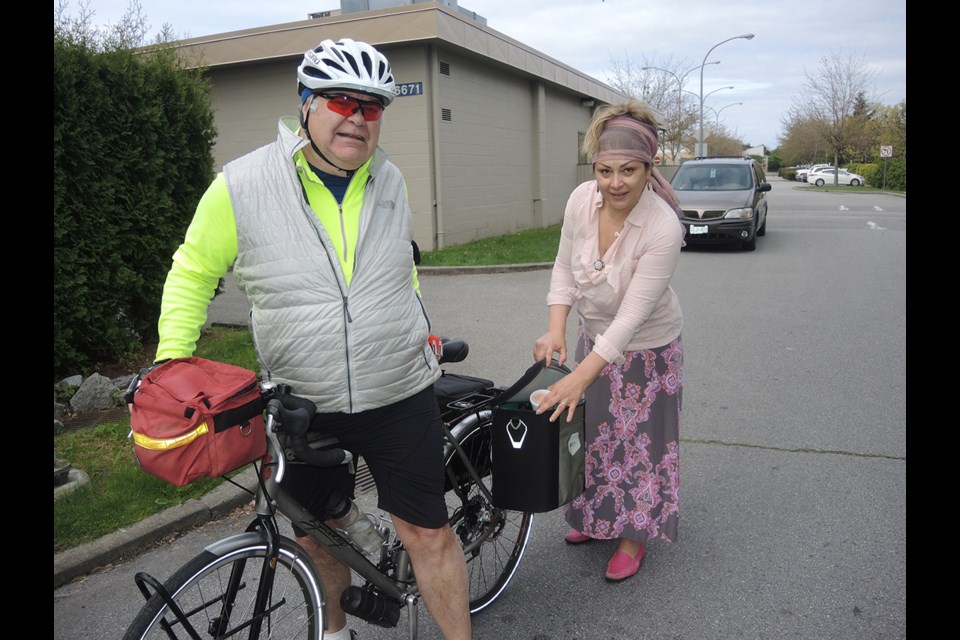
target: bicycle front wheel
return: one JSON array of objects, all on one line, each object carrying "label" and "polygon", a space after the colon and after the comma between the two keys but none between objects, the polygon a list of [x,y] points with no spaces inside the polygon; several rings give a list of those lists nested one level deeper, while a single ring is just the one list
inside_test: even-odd
[{"label": "bicycle front wheel", "polygon": [[[530,537],[534,515],[530,512],[512,511],[495,507],[482,492],[455,449],[448,456],[446,464],[447,474],[446,497],[451,527],[464,549],[468,569],[470,610],[472,615],[484,609],[500,596],[514,576]],[[470,428],[459,438],[459,443],[489,491],[491,484],[492,421],[484,421]]]},{"label": "bicycle front wheel", "polygon": [[[324,625],[322,609],[323,593],[313,562],[302,548],[290,539],[281,536],[279,555],[271,585],[266,588],[266,606],[262,616],[254,616],[254,607],[260,586],[266,551],[266,543],[253,534],[242,534],[210,546],[173,575],[164,586],[196,634],[201,638],[250,637],[249,627],[259,623],[261,629],[258,637],[288,640],[319,640]],[[193,637],[165,600],[158,594],[153,594],[125,633],[124,640],[187,638]]]}]

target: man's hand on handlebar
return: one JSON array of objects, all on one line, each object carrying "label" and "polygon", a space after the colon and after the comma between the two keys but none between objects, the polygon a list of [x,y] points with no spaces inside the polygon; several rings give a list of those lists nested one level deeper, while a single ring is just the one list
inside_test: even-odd
[{"label": "man's hand on handlebar", "polygon": [[142,379],[154,369],[158,366],[168,361],[170,359],[164,359],[155,362],[152,366],[141,369],[135,377],[131,380],[123,397],[129,411],[132,415],[132,411],[135,393]]}]

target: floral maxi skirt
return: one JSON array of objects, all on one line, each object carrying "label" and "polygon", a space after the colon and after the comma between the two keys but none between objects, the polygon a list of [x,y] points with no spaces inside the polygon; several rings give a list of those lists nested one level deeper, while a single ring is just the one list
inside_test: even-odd
[{"label": "floral maxi skirt", "polygon": [[[582,494],[563,507],[565,518],[572,528],[596,539],[625,538],[641,542],[660,537],[673,543],[677,538],[679,499],[679,430],[681,419],[683,374],[682,342],[679,337],[665,347],[626,352],[623,365],[608,364],[585,393],[585,488]],[[580,362],[592,349],[593,345],[580,326],[575,361]]]}]

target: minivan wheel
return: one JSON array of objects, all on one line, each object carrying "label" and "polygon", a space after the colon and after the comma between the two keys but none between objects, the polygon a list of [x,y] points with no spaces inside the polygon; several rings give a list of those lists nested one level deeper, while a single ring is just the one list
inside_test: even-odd
[{"label": "minivan wheel", "polygon": [[756,233],[756,236],[765,236],[766,232],[766,228],[767,220],[766,215],[763,222],[759,228]]},{"label": "minivan wheel", "polygon": [[822,179],[816,179],[815,181],[815,185],[818,186],[823,186],[825,183],[826,182]]}]

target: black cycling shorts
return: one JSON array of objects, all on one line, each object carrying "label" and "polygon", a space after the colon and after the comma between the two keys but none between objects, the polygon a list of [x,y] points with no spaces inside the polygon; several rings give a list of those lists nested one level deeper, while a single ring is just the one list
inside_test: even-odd
[{"label": "black cycling shorts", "polygon": [[[343,413],[317,414],[310,429],[336,435],[343,448],[364,459],[376,483],[378,495],[378,508],[413,525],[433,529],[439,528],[448,522],[444,491],[443,426],[433,386],[394,404],[353,414]],[[285,489],[300,501],[307,510],[319,517],[326,517],[325,506],[333,490],[353,496],[355,476],[336,469],[332,470],[300,465],[289,465],[283,483]],[[299,527],[293,526],[296,536],[306,535]]]}]

